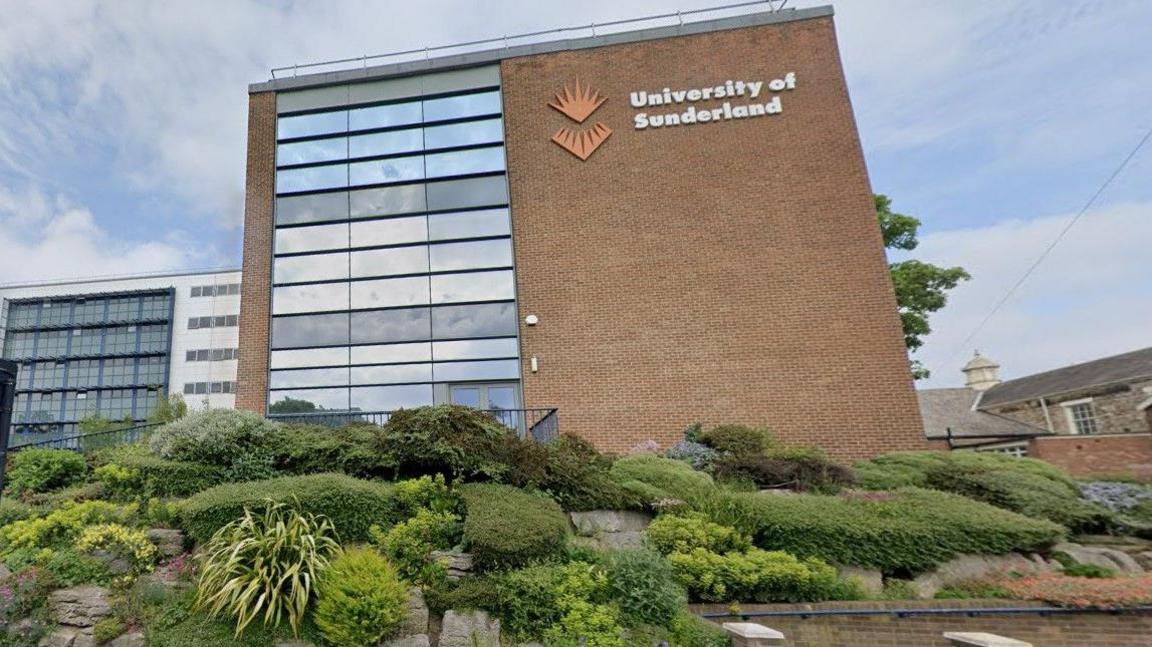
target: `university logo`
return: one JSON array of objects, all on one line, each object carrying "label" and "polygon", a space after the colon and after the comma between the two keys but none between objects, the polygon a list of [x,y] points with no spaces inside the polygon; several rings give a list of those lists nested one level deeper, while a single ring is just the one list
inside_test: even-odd
[{"label": "university logo", "polygon": [[[583,124],[607,99],[589,87],[582,87],[578,78],[573,91],[566,84],[562,93],[556,93],[554,100],[547,104],[579,124]],[[580,159],[585,160],[614,132],[602,122],[597,122],[590,128],[562,127],[552,137],[552,141]]]}]

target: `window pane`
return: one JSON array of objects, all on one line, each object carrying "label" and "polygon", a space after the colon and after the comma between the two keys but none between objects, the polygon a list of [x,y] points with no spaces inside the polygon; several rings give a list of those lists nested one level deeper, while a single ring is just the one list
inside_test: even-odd
[{"label": "window pane", "polygon": [[507,338],[503,339],[486,339],[433,342],[432,347],[433,357],[437,360],[481,359],[495,357],[517,357],[519,353],[518,344],[516,338]]},{"label": "window pane", "polygon": [[351,321],[352,329],[352,343],[381,343],[425,340],[429,338],[431,330],[429,308],[407,309],[352,313]]},{"label": "window pane", "polygon": [[351,130],[359,130],[388,127],[414,123],[419,123],[422,119],[421,103],[419,101],[364,108],[350,110],[349,122]]},{"label": "window pane", "polygon": [[273,319],[272,328],[272,348],[285,348],[347,344],[349,339],[349,315],[345,313],[334,314],[314,315]]},{"label": "window pane", "polygon": [[462,208],[503,205],[508,203],[507,184],[503,176],[434,182],[426,184],[428,210],[464,209]]},{"label": "window pane", "polygon": [[274,259],[274,283],[280,283],[314,281],[347,278],[348,272],[349,254],[345,253],[307,255]]},{"label": "window pane", "polygon": [[494,361],[462,362],[436,363],[434,369],[435,381],[454,381],[515,379],[519,378],[519,360],[496,360]]},{"label": "window pane", "polygon": [[477,387],[470,387],[466,388],[451,388],[451,400],[453,404],[477,408],[480,406],[480,389]]},{"label": "window pane", "polygon": [[281,225],[344,219],[348,219],[348,194],[341,192],[282,198],[277,198],[276,203],[276,224]]},{"label": "window pane", "polygon": [[282,388],[328,386],[347,386],[349,373],[347,368],[325,368],[323,369],[285,370],[277,371],[272,371],[270,375],[270,388]]},{"label": "window pane", "polygon": [[351,185],[379,184],[420,179],[424,178],[424,161],[422,156],[414,156],[355,163],[349,165],[350,181]]},{"label": "window pane", "polygon": [[504,153],[502,146],[432,154],[426,156],[426,173],[429,178],[500,171],[505,169]]},{"label": "window pane", "polygon": [[419,343],[393,344],[374,346],[356,346],[351,351],[351,364],[367,364],[429,361],[432,357],[432,345],[426,342]]},{"label": "window pane", "polygon": [[278,287],[273,289],[273,314],[285,314],[348,309],[348,288],[346,284],[324,284]]},{"label": "window pane", "polygon": [[277,145],[276,166],[328,161],[334,161],[347,159],[349,138],[343,137],[338,138],[315,140]]},{"label": "window pane", "polygon": [[426,210],[425,193],[425,187],[419,184],[356,191],[350,192],[352,219],[367,217],[405,213]]},{"label": "window pane", "polygon": [[347,131],[348,119],[348,111],[337,111],[288,117],[283,117],[278,120],[277,137],[281,139]]},{"label": "window pane", "polygon": [[348,364],[349,350],[346,346],[337,348],[326,348],[295,350],[287,350],[271,351],[270,368],[275,369],[314,366],[339,366]]},{"label": "window pane", "polygon": [[269,393],[270,407],[269,413],[276,413],[276,407],[277,403],[287,404],[285,400],[298,400],[311,403],[320,409],[343,411],[348,409],[348,389],[344,388],[326,389],[293,390],[287,391],[273,391]]},{"label": "window pane", "polygon": [[517,334],[517,316],[513,302],[459,306],[438,307],[433,309],[432,314],[433,335],[435,339],[453,339],[475,337],[511,336]]},{"label": "window pane", "polygon": [[284,229],[277,229],[275,233],[275,253],[290,253],[347,248],[349,240],[349,224],[334,224],[308,227],[303,227]]},{"label": "window pane", "polygon": [[443,98],[424,101],[424,121],[433,121],[488,114],[499,114],[501,110],[499,91],[488,92]]},{"label": "window pane", "polygon": [[345,187],[348,183],[348,165],[344,164],[330,165],[297,169],[280,170],[276,171],[276,193],[284,193]]},{"label": "window pane", "polygon": [[491,209],[454,213],[436,214],[428,216],[428,225],[429,239],[438,240],[498,235],[508,235],[510,231],[510,221],[508,209]]},{"label": "window pane", "polygon": [[353,309],[375,308],[408,305],[421,305],[429,303],[429,283],[426,277],[417,277],[360,281],[351,284],[351,300]]},{"label": "window pane", "polygon": [[433,303],[444,303],[507,299],[514,299],[514,286],[513,271],[505,271],[442,275],[431,276],[431,298]]},{"label": "window pane", "polygon": [[351,368],[351,381],[354,385],[377,384],[387,384],[411,382],[430,382],[432,378],[432,364],[406,364],[404,365],[382,366],[364,366]]},{"label": "window pane", "polygon": [[427,272],[429,267],[428,250],[427,246],[413,246],[355,252],[351,254],[351,272],[353,277],[381,276]]},{"label": "window pane", "polygon": [[497,142],[503,141],[502,119],[485,120],[425,128],[425,148],[430,149],[470,145]]},{"label": "window pane", "polygon": [[494,267],[508,267],[512,265],[512,251],[510,239],[441,244],[428,246],[431,271],[442,271]]},{"label": "window pane", "polygon": [[351,226],[351,247],[359,247],[405,243],[412,242],[421,242],[427,240],[427,217],[423,216],[404,218],[394,218],[364,222],[354,222]]},{"label": "window pane", "polygon": [[412,408],[432,404],[432,385],[404,385],[402,386],[368,387],[352,387],[351,392],[351,406],[355,409],[363,411],[392,411],[402,408]]},{"label": "window pane", "polygon": [[349,156],[353,158],[392,154],[419,151],[423,149],[423,129],[416,128],[351,137],[349,145]]}]

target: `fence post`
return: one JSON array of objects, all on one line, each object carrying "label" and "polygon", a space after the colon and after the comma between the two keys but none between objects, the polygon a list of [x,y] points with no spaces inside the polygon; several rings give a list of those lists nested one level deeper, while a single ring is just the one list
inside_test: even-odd
[{"label": "fence post", "polygon": [[12,361],[0,360],[0,495],[2,495],[5,483],[5,475],[15,388],[18,365]]}]

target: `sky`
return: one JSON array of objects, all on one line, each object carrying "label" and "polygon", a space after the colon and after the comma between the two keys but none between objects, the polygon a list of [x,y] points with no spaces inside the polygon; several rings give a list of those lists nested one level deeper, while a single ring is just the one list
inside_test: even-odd
[{"label": "sky", "polygon": [[[917,356],[934,374],[921,387],[962,384],[959,368],[977,350],[999,362],[1007,379],[1152,344],[1152,143],[1136,156],[1042,264],[984,327],[979,323],[1152,127],[1152,3],[1141,0],[833,0],[842,57],[874,190],[891,196],[895,210],[922,219],[920,248],[901,256],[967,269],[974,278],[953,291],[948,307],[931,318],[933,332]],[[721,5],[718,0],[584,0],[425,0],[407,3],[364,0],[162,3],[139,0],[0,0],[0,283],[165,270],[239,267],[242,232],[247,84],[267,80],[270,68]],[[788,6],[809,7],[829,2],[794,0]]]}]

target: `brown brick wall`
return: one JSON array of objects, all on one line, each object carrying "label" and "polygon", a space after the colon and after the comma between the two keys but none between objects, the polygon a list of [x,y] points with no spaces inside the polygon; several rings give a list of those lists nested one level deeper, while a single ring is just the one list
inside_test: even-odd
[{"label": "brown brick wall", "polygon": [[1122,434],[1105,436],[1070,436],[1037,438],[1030,441],[1028,451],[1030,457],[1047,461],[1078,477],[1128,475],[1152,481],[1152,434]]},{"label": "brown brick wall", "polygon": [[[1113,615],[1105,611],[1063,615],[1016,614],[967,616],[963,615],[929,615],[900,618],[895,616],[815,616],[806,618],[791,616],[749,619],[782,632],[786,639],[780,644],[784,647],[946,647],[952,643],[943,638],[943,632],[987,632],[1031,643],[1036,647],[1146,647],[1152,634],[1152,614],[1145,612]],[[942,600],[938,601],[844,602],[800,605],[743,605],[744,613],[756,611],[827,610],[842,608],[894,609],[899,608],[994,608],[1013,607],[1044,608],[1041,603],[997,600]],[[694,605],[695,610],[728,611],[720,605]]]},{"label": "brown brick wall", "polygon": [[[830,17],[507,60],[502,65],[520,315],[537,314],[541,323],[521,329],[527,406],[559,406],[562,429],[588,437],[605,450],[625,451],[645,439],[674,443],[686,424],[739,422],[768,425],[785,440],[820,445],[842,460],[925,446],[867,175]],[[790,72],[797,74],[797,89],[781,93],[783,115],[643,131],[633,130],[630,91],[704,87],[730,80],[772,80]],[[602,121],[616,132],[584,163],[549,141],[557,128],[575,125],[546,105],[555,93],[578,78],[608,98],[583,127]],[[539,357],[539,373],[528,371],[531,356]],[[664,113],[686,105],[650,109]],[[718,107],[720,102],[701,102],[698,107]]]},{"label": "brown brick wall", "polygon": [[276,97],[274,92],[252,93],[249,99],[248,137],[243,258],[243,277],[239,327],[241,353],[238,363],[236,407],[261,413],[266,409],[268,379],[268,356],[274,203],[276,112]]}]

